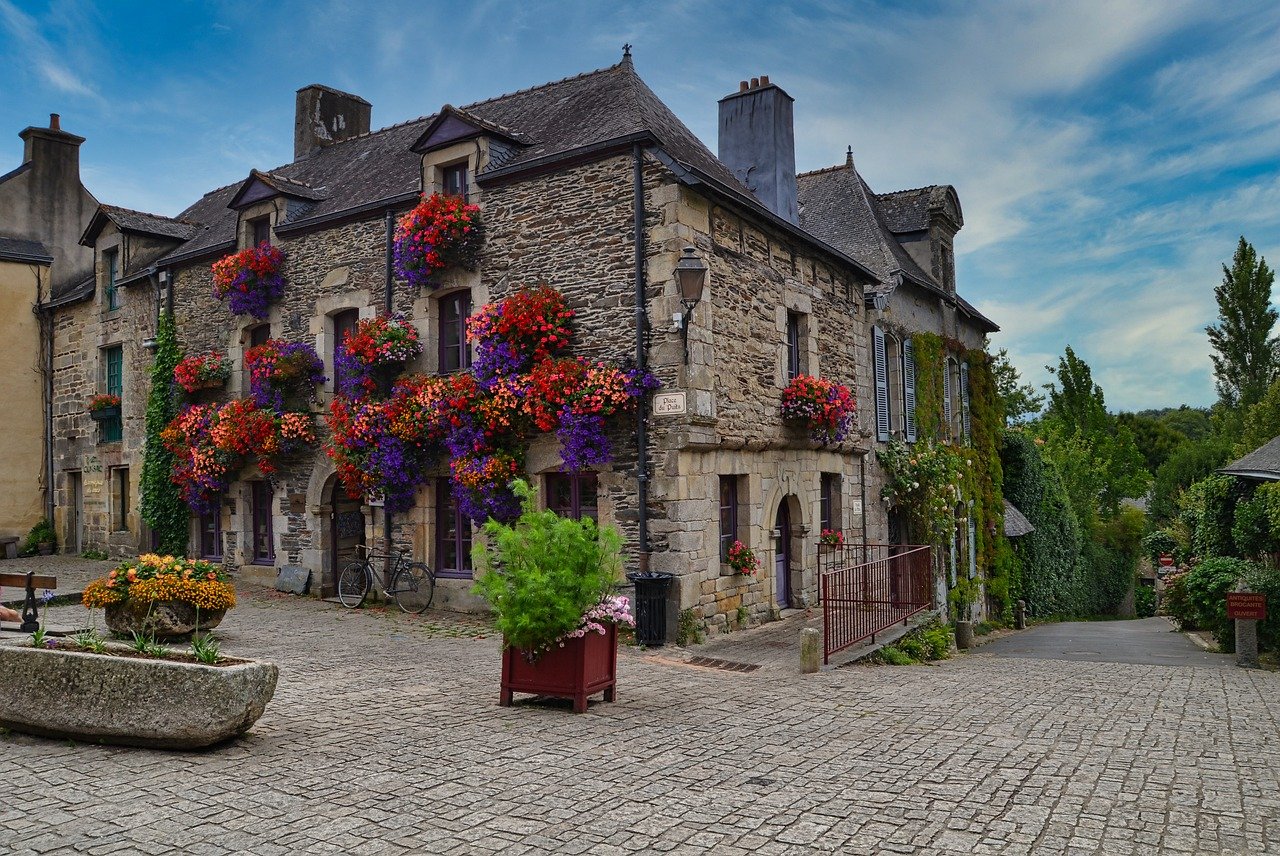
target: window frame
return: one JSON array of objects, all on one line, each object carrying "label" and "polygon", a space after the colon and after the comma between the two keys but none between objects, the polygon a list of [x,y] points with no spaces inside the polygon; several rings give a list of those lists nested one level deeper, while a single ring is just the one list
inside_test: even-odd
[{"label": "window frame", "polygon": [[[578,520],[585,516],[599,523],[599,486],[598,475],[595,471],[585,470],[576,472],[553,472],[545,474],[544,485],[547,509],[568,518]],[[553,500],[557,493],[557,483],[561,483],[568,493],[568,504],[562,504]],[[594,501],[588,504],[583,501],[587,492]]]},{"label": "window frame", "polygon": [[112,501],[111,516],[111,532],[129,532],[128,521],[130,498],[129,467],[125,466],[110,467],[110,493]]},{"label": "window frame", "polygon": [[786,362],[785,371],[787,384],[803,373],[803,321],[802,314],[788,309],[786,320]]},{"label": "window frame", "polygon": [[[257,565],[274,566],[276,558],[274,547],[274,537],[272,511],[274,492],[269,482],[265,480],[249,481],[250,491],[250,551],[251,564]],[[260,543],[259,533],[260,528],[265,528],[265,541]],[[260,544],[265,543],[265,551],[259,551]]]},{"label": "window frame", "polygon": [[[464,289],[445,294],[438,299],[436,324],[437,352],[437,370],[439,374],[452,374],[465,371],[472,366],[471,352],[466,335],[466,324],[472,309],[472,296],[470,290]],[[457,313],[455,317],[446,318],[446,313],[451,310]],[[446,345],[446,331],[450,332],[450,343]]]},{"label": "window frame", "polygon": [[[258,217],[250,219],[247,223],[247,236],[250,247],[256,248],[265,242],[268,246],[272,246],[271,229],[271,219],[269,215]],[[262,234],[261,241],[259,237],[260,229]]]},{"label": "window frame", "polygon": [[[207,560],[220,562],[224,557],[223,548],[221,509],[217,508],[212,513],[202,513],[197,516],[198,538],[198,550],[200,558]],[[211,533],[208,525],[209,521],[213,524]]]},{"label": "window frame", "polygon": [[[436,478],[433,549],[435,553],[434,566],[438,578],[453,579],[472,579],[474,574],[471,552],[473,537],[471,521],[462,514],[453,495],[450,478]],[[455,552],[456,561],[452,564],[445,564],[446,548]]]},{"label": "window frame", "polygon": [[[457,163],[442,165],[438,167],[440,179],[441,194],[445,196],[451,196],[460,198],[465,201],[469,194],[468,171],[468,164],[465,160]],[[456,185],[458,192],[450,192],[450,179],[460,176],[460,180]]]},{"label": "window frame", "polygon": [[842,523],[842,478],[839,473],[821,472],[820,480],[819,535],[824,530],[839,531],[843,528]]},{"label": "window frame", "polygon": [[106,269],[105,274],[106,278],[105,287],[106,307],[107,311],[114,311],[121,308],[119,297],[119,288],[117,284],[118,277],[119,249],[114,247],[104,251],[104,262]]},{"label": "window frame", "polygon": [[740,540],[740,520],[741,500],[739,484],[740,477],[736,475],[720,475],[719,480],[719,551],[721,563],[728,561],[728,552],[734,542]]},{"label": "window frame", "polygon": [[330,374],[332,378],[333,391],[336,395],[341,390],[341,371],[338,359],[339,351],[343,343],[344,332],[354,332],[357,328],[359,321],[359,310],[355,308],[346,308],[334,312],[330,315],[333,334],[333,343],[330,355]]},{"label": "window frame", "polygon": [[[103,365],[103,386],[105,393],[119,397],[123,405],[123,344],[105,346],[101,350]],[[121,415],[99,421],[99,431],[100,441],[106,443],[119,442],[123,441],[123,420]]]}]

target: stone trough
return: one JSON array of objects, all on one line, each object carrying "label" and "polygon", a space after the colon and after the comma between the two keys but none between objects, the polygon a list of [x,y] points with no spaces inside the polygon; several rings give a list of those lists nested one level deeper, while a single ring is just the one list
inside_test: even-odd
[{"label": "stone trough", "polygon": [[[34,648],[25,640],[0,644],[0,674],[3,678],[3,690],[0,694],[0,726],[25,733],[93,743],[105,743],[165,749],[203,749],[246,732],[261,715],[275,692],[278,675],[276,664],[242,659],[225,666]],[[129,651],[128,646],[108,644],[108,650]]]}]

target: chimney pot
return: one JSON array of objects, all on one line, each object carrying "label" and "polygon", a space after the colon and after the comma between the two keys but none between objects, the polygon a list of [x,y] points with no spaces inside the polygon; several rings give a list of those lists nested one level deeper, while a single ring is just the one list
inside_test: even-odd
[{"label": "chimney pot", "polygon": [[759,78],[753,77],[750,82],[750,88],[753,89],[759,88],[760,85]]},{"label": "chimney pot", "polygon": [[50,124],[49,126],[50,130],[60,130],[60,115],[57,113],[50,113]]},{"label": "chimney pot", "polygon": [[769,77],[766,75],[760,75],[760,86],[769,86]]},{"label": "chimney pot", "polygon": [[747,80],[741,80],[740,85],[739,92],[746,92],[749,88],[749,84]]}]

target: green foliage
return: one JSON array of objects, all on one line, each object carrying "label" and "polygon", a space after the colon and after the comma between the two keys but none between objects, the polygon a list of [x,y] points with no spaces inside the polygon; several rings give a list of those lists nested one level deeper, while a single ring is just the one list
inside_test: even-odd
[{"label": "green foliage", "polygon": [[1166,554],[1176,557],[1179,550],[1179,545],[1173,534],[1166,529],[1156,529],[1142,539],[1142,546],[1145,554],[1153,564],[1158,564],[1161,555]]},{"label": "green foliage", "polygon": [[81,558],[91,560],[105,560],[109,558],[108,554],[104,551],[93,549],[83,551],[80,555]]},{"label": "green foliage", "polygon": [[1157,524],[1163,524],[1173,520],[1177,516],[1183,492],[1197,481],[1212,474],[1217,469],[1227,463],[1232,454],[1231,441],[1224,437],[1216,435],[1206,439],[1181,445],[1171,453],[1168,459],[1156,472],[1148,513]]},{"label": "green foliage", "polygon": [[1133,585],[1137,563],[1142,549],[1142,535],[1145,525],[1145,516],[1136,508],[1126,507],[1113,517],[1101,523],[1093,537],[1084,542],[1078,576],[1076,614],[1086,616],[1115,614]]},{"label": "green foliage", "polygon": [[212,634],[206,633],[193,635],[190,651],[192,657],[202,664],[215,665],[221,657],[220,645]]},{"label": "green foliage", "polygon": [[1235,456],[1242,456],[1264,445],[1280,433],[1280,379],[1276,379],[1267,389],[1265,393],[1257,403],[1243,411],[1240,437],[1234,449]]},{"label": "green foliage", "polygon": [[689,608],[680,611],[678,619],[676,638],[676,644],[681,647],[686,647],[691,644],[701,644],[705,639],[705,630],[693,609]]},{"label": "green foliage", "polygon": [[96,628],[91,628],[77,632],[71,637],[77,646],[94,653],[104,653],[106,649],[105,645],[105,641],[98,632]]},{"label": "green foliage", "polygon": [[1136,617],[1141,618],[1153,617],[1156,613],[1156,599],[1154,587],[1135,582],[1134,600]]},{"label": "green foliage", "polygon": [[1280,568],[1253,562],[1245,569],[1244,580],[1251,591],[1265,594],[1267,609],[1267,618],[1257,624],[1260,650],[1280,651]]},{"label": "green foliage", "polygon": [[1213,425],[1209,408],[1194,408],[1184,404],[1177,408],[1166,408],[1153,410],[1139,411],[1136,415],[1155,419],[1170,429],[1183,435],[1191,441],[1198,441],[1208,438],[1213,432]]},{"label": "green foliage", "polygon": [[914,351],[915,366],[917,438],[922,441],[936,441],[942,439],[943,431],[942,423],[944,390],[943,373],[945,369],[944,344],[940,336],[930,333],[913,333],[911,337]]},{"label": "green foliage", "polygon": [[878,661],[888,665],[894,665],[898,666],[911,665],[916,662],[909,654],[894,646],[887,646],[877,651],[877,657]]},{"label": "green foliage", "polygon": [[165,448],[159,435],[177,415],[179,407],[174,381],[174,369],[182,357],[172,316],[166,312],[161,314],[156,333],[157,347],[151,373],[151,385],[145,419],[146,440],[140,486],[141,494],[140,513],[158,538],[158,551],[164,555],[186,556],[188,549],[190,511],[180,497],[178,485],[172,481],[174,454]]},{"label": "green foliage", "polygon": [[951,628],[936,618],[911,631],[893,644],[881,648],[872,660],[890,665],[907,665],[950,658],[952,638]]},{"label": "green foliage", "polygon": [[1214,474],[1200,480],[1188,488],[1183,497],[1181,515],[1192,535],[1191,547],[1193,554],[1201,558],[1235,556],[1237,551],[1233,537],[1234,519],[1234,508],[1237,502],[1242,499],[1243,489],[1234,477]]},{"label": "green foliage", "polygon": [[904,511],[912,528],[913,536],[925,539],[919,543],[951,543],[956,523],[954,508],[961,498],[962,471],[970,460],[966,453],[951,446],[928,441],[909,445],[893,439],[886,448],[877,450],[877,455],[886,477],[881,496]]},{"label": "green foliage", "polygon": [[1158,419],[1132,413],[1120,413],[1116,415],[1116,422],[1128,429],[1134,437],[1135,443],[1144,460],[1146,469],[1153,474],[1162,465],[1177,448],[1189,440],[1186,436]]},{"label": "green foliage", "polygon": [[1224,557],[1204,559],[1188,572],[1166,579],[1166,608],[1183,630],[1195,629],[1212,631],[1223,651],[1234,651],[1234,628],[1226,615],[1225,594],[1234,589],[1237,583],[1249,573],[1250,564],[1240,559]]},{"label": "green foliage", "polygon": [[1220,401],[1226,406],[1247,408],[1258,402],[1277,376],[1280,341],[1272,333],[1280,314],[1270,305],[1274,274],[1242,235],[1237,246],[1231,268],[1223,267],[1223,281],[1214,291],[1219,311],[1219,323],[1205,329],[1214,352],[1211,356]]},{"label": "green foliage", "polygon": [[1076,574],[1082,543],[1080,528],[1056,470],[1042,458],[1037,443],[1024,432],[1011,430],[1004,433],[1001,457],[1003,465],[1005,497],[1028,517],[1036,530],[1015,540],[1013,548],[1021,567],[1020,576],[1011,587],[1014,598],[1026,600],[1029,616],[1044,617],[1074,614],[1079,598]]},{"label": "green foliage", "polygon": [[53,524],[47,519],[42,519],[30,529],[24,541],[20,552],[27,554],[35,553],[40,543],[52,543],[56,545],[57,539]]},{"label": "green foliage", "polygon": [[1032,385],[1020,383],[1020,373],[1012,364],[1006,349],[1001,348],[991,361],[991,370],[1006,422],[1016,424],[1040,412],[1044,404],[1044,396],[1037,393]]},{"label": "green foliage", "polygon": [[511,525],[491,520],[484,525],[487,543],[476,544],[473,555],[477,568],[483,572],[472,590],[486,599],[494,610],[496,627],[503,633],[506,644],[530,652],[539,652],[578,627],[586,611],[599,603],[619,579],[621,538],[610,528],[599,529],[591,518],[576,520],[536,509],[533,489],[518,479],[512,487],[523,503],[523,514]]},{"label": "green foliage", "polygon": [[735,618],[736,626],[740,629],[746,628],[749,620],[749,612],[746,606],[740,605],[736,611]]},{"label": "green foliage", "polygon": [[972,466],[968,471],[966,493],[974,502],[975,533],[976,541],[974,545],[979,567],[986,574],[986,589],[992,600],[995,613],[1004,618],[1012,618],[1012,601],[1009,596],[1015,560],[1004,533],[1003,522],[1003,468],[1000,457],[1000,448],[1005,420],[1004,402],[998,391],[991,358],[985,353],[972,351],[968,353],[970,390]]}]

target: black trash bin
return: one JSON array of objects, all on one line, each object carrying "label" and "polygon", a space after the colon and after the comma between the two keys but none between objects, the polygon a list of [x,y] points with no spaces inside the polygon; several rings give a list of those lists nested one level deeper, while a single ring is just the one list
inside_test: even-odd
[{"label": "black trash bin", "polygon": [[636,637],[639,644],[652,647],[662,646],[666,641],[667,594],[674,576],[668,572],[630,573],[626,578],[636,586]]}]

